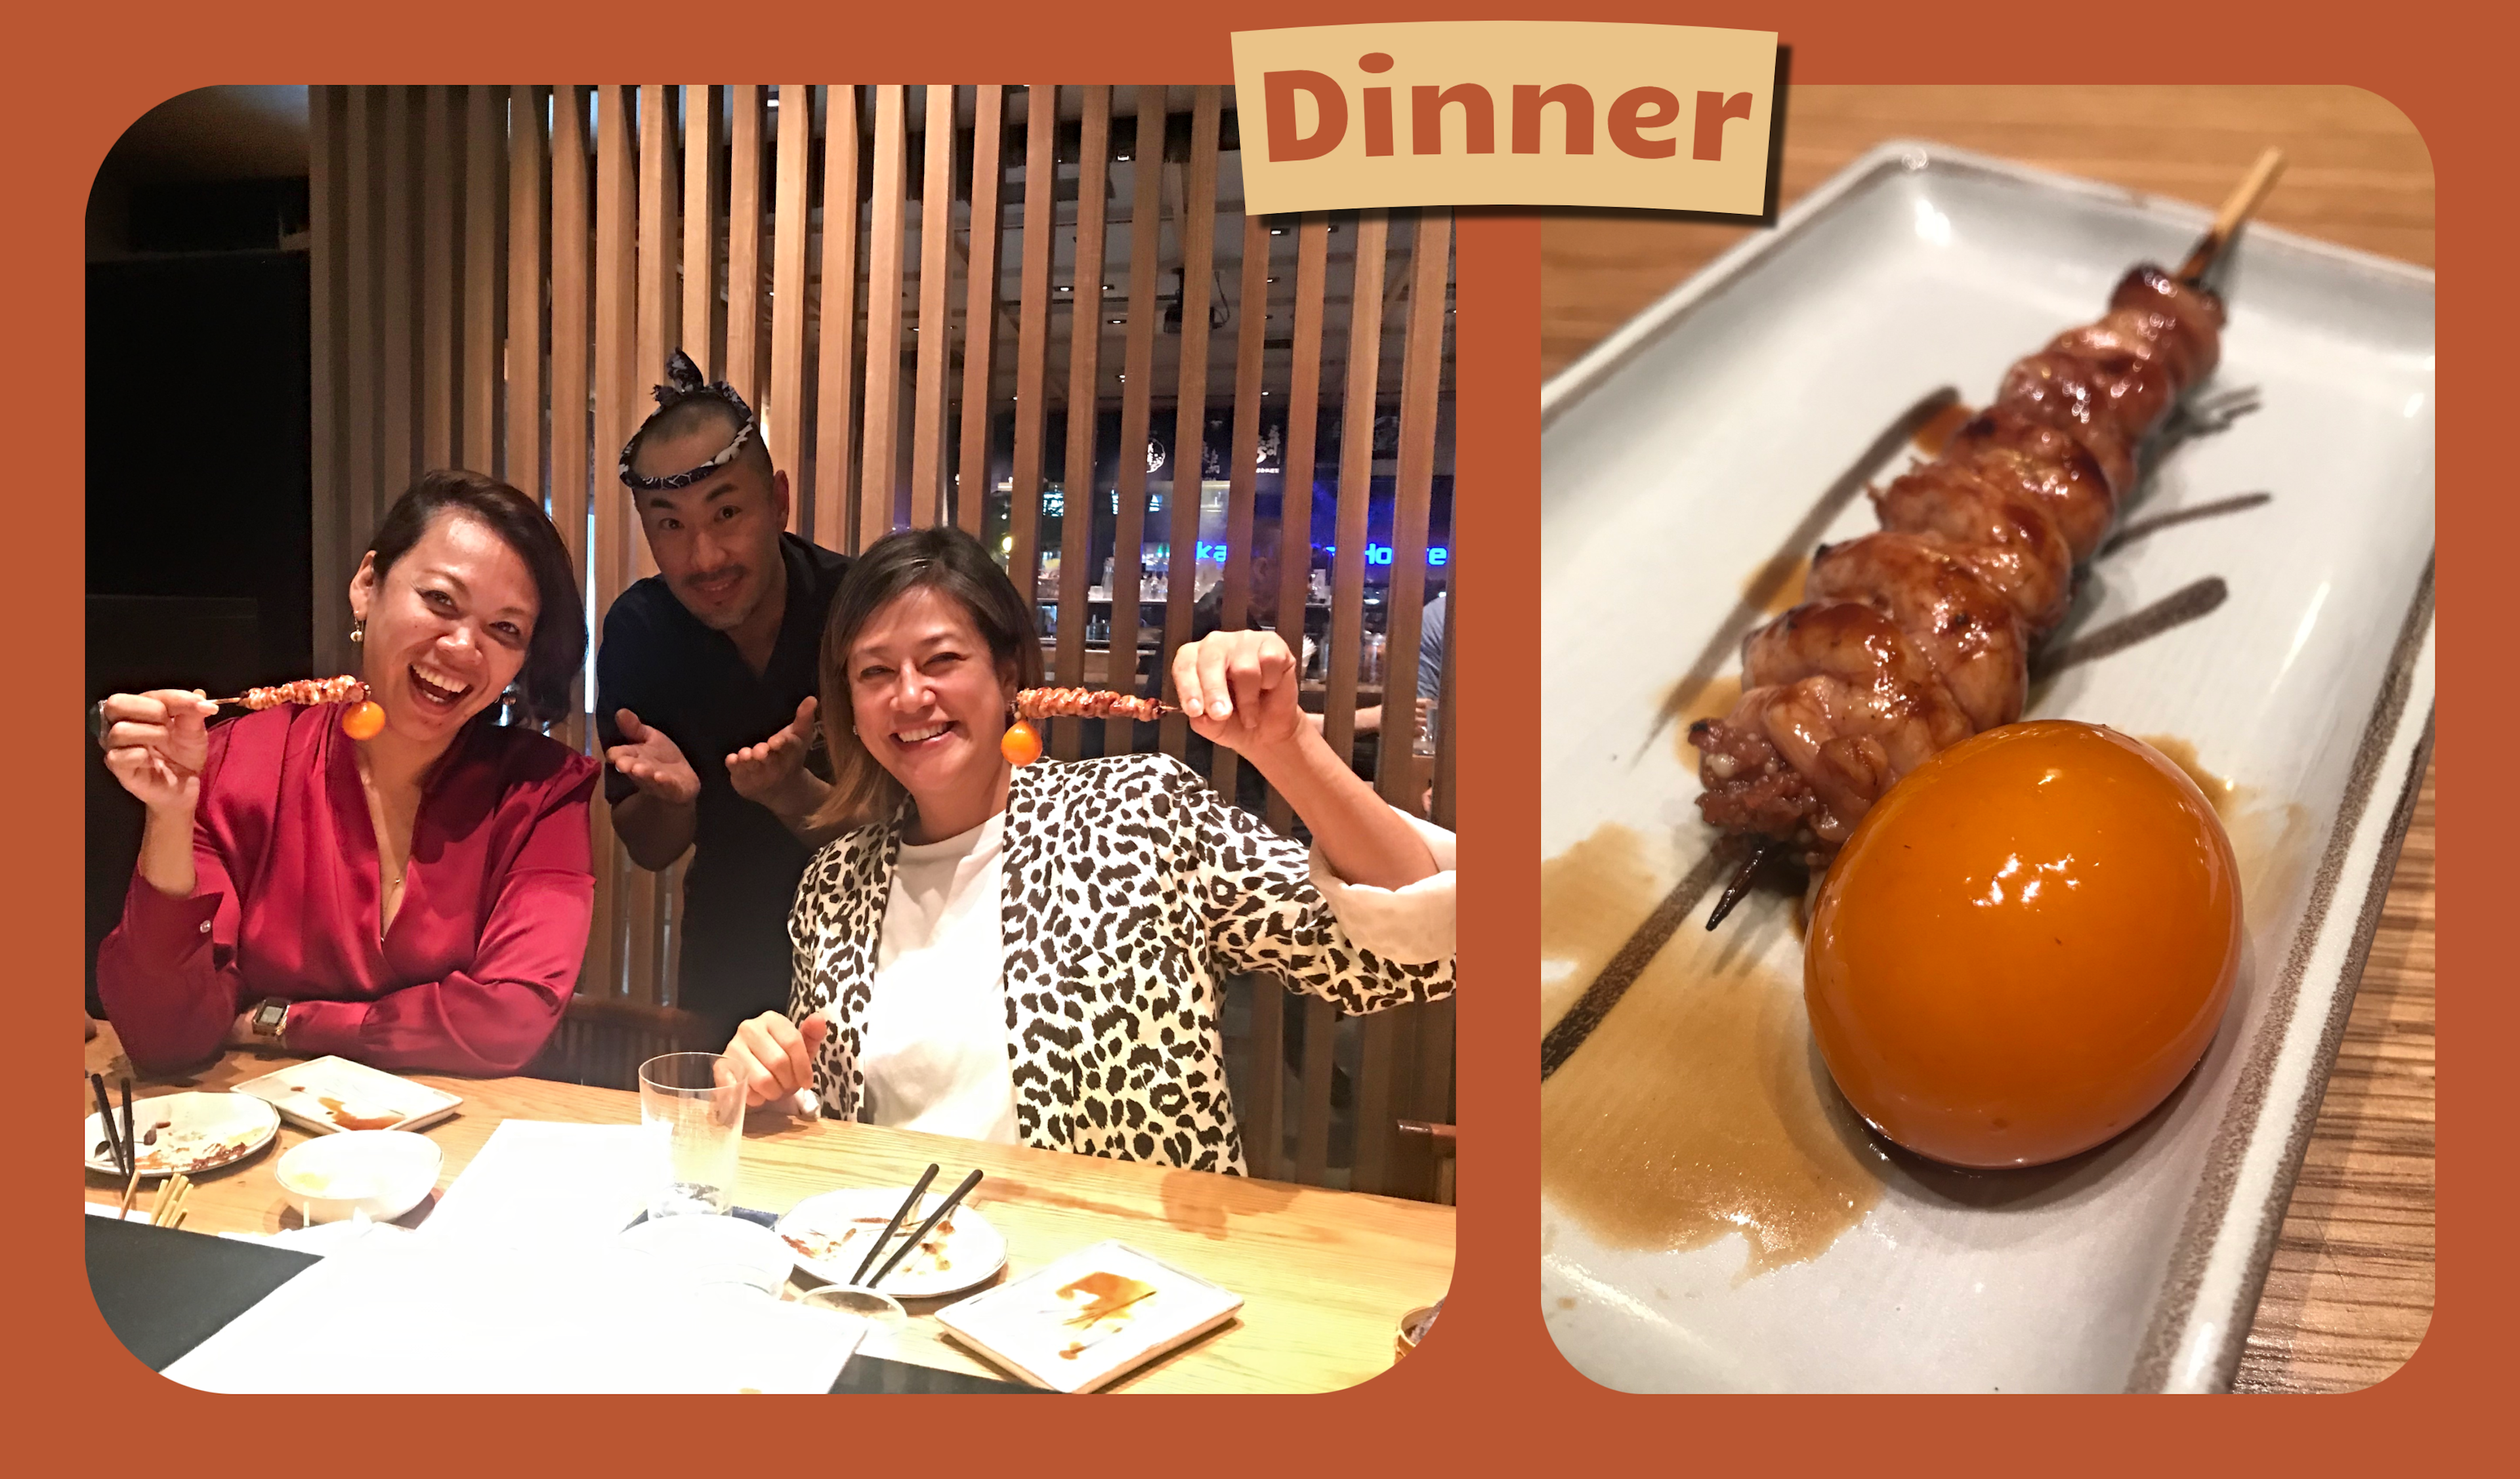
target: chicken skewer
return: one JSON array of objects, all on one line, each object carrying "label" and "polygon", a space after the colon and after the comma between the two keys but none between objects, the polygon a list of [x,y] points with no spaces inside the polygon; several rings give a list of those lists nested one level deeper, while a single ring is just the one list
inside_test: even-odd
[{"label": "chicken skewer", "polygon": [[1052,718],[1127,718],[1148,723],[1178,711],[1174,706],[1153,698],[1079,688],[1037,688],[1018,691],[1015,700],[1015,720],[1002,736],[1001,752],[1013,766],[1026,766],[1039,758],[1043,747],[1034,723]]},{"label": "chicken skewer", "polygon": [[[343,674],[333,678],[295,680],[278,685],[251,688],[239,696],[202,699],[219,707],[240,706],[256,712],[286,703],[312,704],[342,701],[348,704],[340,720],[343,732],[353,740],[368,740],[382,732],[385,718],[384,709],[371,700],[363,680]],[[101,738],[106,728],[104,700],[100,700],[89,710],[91,736]]]},{"label": "chicken skewer", "polygon": [[1942,749],[2021,716],[2031,650],[2067,612],[2076,568],[2093,555],[2137,476],[2137,450],[2218,361],[2223,303],[2204,280],[2281,169],[2281,153],[2269,149],[2175,275],[2147,262],[2126,274],[2099,321],[2066,332],[2009,369],[1992,405],[1954,433],[1934,461],[1915,466],[1871,495],[1883,529],[1818,550],[1805,585],[1806,601],[1743,640],[1743,695],[1727,716],[1692,724],[1688,741],[1702,752],[1700,808],[1707,822],[1754,841],[1707,924],[1720,923],[1767,858],[1789,850],[1822,867],[1889,785]]}]

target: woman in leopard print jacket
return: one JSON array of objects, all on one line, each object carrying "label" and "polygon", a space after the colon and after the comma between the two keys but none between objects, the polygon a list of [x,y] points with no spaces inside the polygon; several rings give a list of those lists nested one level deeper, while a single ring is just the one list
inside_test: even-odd
[{"label": "woman in leopard print jacket", "polygon": [[[978,541],[950,528],[888,535],[855,563],[833,603],[823,652],[822,727],[835,775],[817,821],[853,827],[824,847],[801,879],[789,926],[796,965],[789,1011],[745,1022],[730,1047],[756,1103],[812,1089],[826,1114],[1193,1169],[1243,1172],[1242,1146],[1226,1082],[1218,1010],[1227,974],[1264,971],[1353,1013],[1443,997],[1453,989],[1452,836],[1391,810],[1330,751],[1296,704],[1296,665],[1275,633],[1221,632],[1180,650],[1172,676],[1192,729],[1254,764],[1312,829],[1313,850],[1268,831],[1171,756],[1136,755],[1012,769],[998,750],[1016,691],[1042,682],[1031,609]],[[800,744],[758,757],[802,772]]]}]

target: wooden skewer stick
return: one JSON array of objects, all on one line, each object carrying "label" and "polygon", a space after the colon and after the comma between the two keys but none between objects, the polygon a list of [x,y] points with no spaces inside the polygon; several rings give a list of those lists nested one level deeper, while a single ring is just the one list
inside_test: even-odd
[{"label": "wooden skewer stick", "polygon": [[2270,147],[2259,157],[2249,174],[2225,202],[2214,223],[2193,247],[2176,276],[2192,287],[2201,281],[2275,183],[2285,167],[2286,159],[2281,150]]},{"label": "wooden skewer stick", "polygon": [[1713,931],[1748,892],[1751,879],[1771,853],[1782,845],[1778,839],[1763,836],[1736,871],[1706,921],[1706,930]]}]

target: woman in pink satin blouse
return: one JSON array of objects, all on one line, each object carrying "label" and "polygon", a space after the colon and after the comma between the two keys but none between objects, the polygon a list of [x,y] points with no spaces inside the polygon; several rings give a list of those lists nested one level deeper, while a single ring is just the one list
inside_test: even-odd
[{"label": "woman in pink satin blouse", "polygon": [[[388,1069],[512,1074],[533,1059],[565,1009],[587,943],[593,892],[588,808],[598,767],[534,728],[565,713],[586,648],[584,613],[566,550],[539,506],[515,488],[472,472],[428,472],[389,511],[348,589],[364,684],[386,717],[381,734],[355,740],[342,731],[343,704],[285,704],[207,728],[215,709],[192,693],[170,690],[107,698],[101,740],[111,772],[148,808],[142,847],[120,923],[98,953],[98,991],[133,1061],[159,1068],[196,1063],[230,1046],[264,1046],[301,1056],[338,1054]],[[501,727],[492,711],[504,696],[524,722]]]}]

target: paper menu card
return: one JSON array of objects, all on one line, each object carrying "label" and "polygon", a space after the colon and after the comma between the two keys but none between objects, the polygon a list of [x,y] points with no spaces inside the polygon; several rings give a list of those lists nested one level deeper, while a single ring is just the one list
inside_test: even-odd
[{"label": "paper menu card", "polygon": [[1141,1365],[1229,1322],[1244,1303],[1242,1297],[1164,1263],[1125,1243],[1109,1239],[1069,1254],[1021,1278],[992,1288],[938,1311],[935,1319],[958,1338],[1035,1385],[1071,1393],[1095,1390]]},{"label": "paper menu card", "polygon": [[644,1211],[659,1172],[654,1142],[642,1126],[557,1123],[504,1120],[449,1187],[420,1228],[418,1234],[432,1241],[487,1242],[544,1250],[569,1250],[608,1243]]},{"label": "paper menu card", "polygon": [[165,1376],[198,1389],[223,1393],[479,1392],[523,1393],[824,1393],[833,1385],[867,1326],[858,1318],[783,1303],[757,1293],[698,1288],[659,1273],[656,1259],[609,1243],[536,1252],[488,1244],[413,1237],[366,1239],[304,1271],[164,1369]]}]

